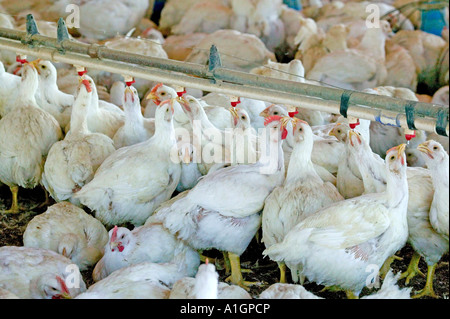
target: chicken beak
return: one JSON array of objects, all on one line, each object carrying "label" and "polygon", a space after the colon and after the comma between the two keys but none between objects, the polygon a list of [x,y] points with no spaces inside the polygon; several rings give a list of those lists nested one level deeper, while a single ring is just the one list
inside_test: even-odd
[{"label": "chicken beak", "polygon": [[119,243],[115,241],[111,241],[110,244],[110,249],[112,250],[116,248],[117,246],[118,248]]},{"label": "chicken beak", "polygon": [[229,110],[232,116],[234,125],[236,126],[238,122],[238,115],[237,111],[235,107],[230,107]]},{"label": "chicken beak", "polygon": [[183,163],[185,164],[189,164],[191,161],[190,155],[187,149],[183,156]]},{"label": "chicken beak", "polygon": [[434,158],[432,154],[433,153],[428,146],[428,142],[426,142],[419,144],[417,147],[418,150],[423,153],[427,155],[432,159]]},{"label": "chicken beak", "polygon": [[146,95],[145,100],[156,100],[159,98],[152,92],[150,92],[150,93]]},{"label": "chicken beak", "polygon": [[67,252],[65,247],[64,247],[61,254],[66,257],[68,257]]},{"label": "chicken beak", "polygon": [[259,115],[260,116],[266,118],[269,114],[269,109],[272,105],[268,107],[263,110]]},{"label": "chicken beak", "polygon": [[126,86],[124,93],[124,99],[125,103],[127,100],[127,96],[131,96],[131,99],[134,103],[134,94],[130,87],[128,86]]},{"label": "chicken beak", "polygon": [[190,106],[188,102],[184,97],[180,97],[179,99],[179,103],[183,106],[183,108],[185,111],[190,113],[191,111],[191,110]]},{"label": "chicken beak", "polygon": [[402,155],[403,157],[404,153],[404,152],[406,148],[406,144],[403,143],[403,144],[398,145],[397,150],[398,148],[398,153]]},{"label": "chicken beak", "polygon": [[400,157],[402,165],[406,164],[405,163],[405,154],[406,144],[402,143],[404,144],[401,144],[397,146],[398,156]]},{"label": "chicken beak", "polygon": [[352,146],[354,146],[353,139],[353,137],[356,137],[358,144],[361,144],[361,140],[358,134],[353,130],[349,130],[349,139]]},{"label": "chicken beak", "polygon": [[34,68],[37,69],[37,66],[41,60],[42,59],[37,59],[35,60],[34,60],[28,63],[30,65]]}]

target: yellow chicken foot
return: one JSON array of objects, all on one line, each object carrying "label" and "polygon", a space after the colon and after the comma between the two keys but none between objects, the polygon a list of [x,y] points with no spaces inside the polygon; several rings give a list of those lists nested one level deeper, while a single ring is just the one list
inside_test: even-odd
[{"label": "yellow chicken foot", "polygon": [[412,297],[413,298],[420,298],[426,296],[434,298],[439,298],[434,291],[433,286],[433,280],[436,267],[436,264],[433,265],[429,266],[428,265],[427,278],[425,286],[425,287]]},{"label": "yellow chicken foot", "polygon": [[257,282],[252,282],[244,281],[241,270],[240,261],[240,257],[234,253],[228,252],[228,255],[230,263],[231,271],[231,275],[227,278],[225,280],[226,282],[230,282],[236,285],[240,286],[248,291],[249,290],[249,286],[253,285],[257,285],[261,283]]},{"label": "yellow chicken foot", "polygon": [[18,195],[19,187],[17,186],[12,186],[10,188],[12,195],[12,202],[11,206],[9,210],[5,210],[1,211],[2,213],[9,214],[9,213],[13,214],[17,214],[22,209],[19,207],[18,200]]},{"label": "yellow chicken foot", "polygon": [[381,279],[384,279],[390,269],[390,266],[394,260],[403,260],[403,258],[394,255],[386,259],[386,260],[382,266],[379,271],[379,275]]},{"label": "yellow chicken foot", "polygon": [[337,286],[333,285],[334,286],[327,286],[320,290],[319,292],[338,292],[343,291],[345,290]]},{"label": "yellow chicken foot", "polygon": [[420,271],[418,265],[420,261],[421,257],[419,253],[415,252],[410,262],[406,271],[407,272],[402,273],[399,279],[402,279],[406,277],[406,279],[405,284],[408,285],[411,279],[412,279],[418,274],[424,277],[426,276]]},{"label": "yellow chicken foot", "polygon": [[50,205],[52,203],[50,198],[49,195],[48,191],[43,187],[44,192],[45,196],[45,201],[35,207],[33,207],[33,209],[35,208],[39,208],[46,207]]}]

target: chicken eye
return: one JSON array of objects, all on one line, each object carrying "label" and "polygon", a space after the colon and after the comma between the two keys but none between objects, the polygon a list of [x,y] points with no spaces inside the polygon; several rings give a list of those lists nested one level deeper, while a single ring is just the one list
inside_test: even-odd
[{"label": "chicken eye", "polygon": [[303,131],[302,127],[300,127],[299,130],[300,132]]},{"label": "chicken eye", "polygon": [[391,162],[393,160],[395,160],[395,156],[394,155],[390,157]]},{"label": "chicken eye", "polygon": [[340,128],[339,130],[338,128],[337,133],[340,134],[341,132]]},{"label": "chicken eye", "polygon": [[42,65],[41,68],[44,69],[47,67],[44,65]]},{"label": "chicken eye", "polygon": [[433,150],[438,150],[438,148],[439,147],[435,146],[434,145]]},{"label": "chicken eye", "polygon": [[277,115],[279,114],[279,113],[277,111],[272,114]]},{"label": "chicken eye", "polygon": [[167,93],[164,92],[161,92],[160,95],[163,96]]},{"label": "chicken eye", "polygon": [[244,120],[246,119],[245,116],[242,116],[241,119]]}]

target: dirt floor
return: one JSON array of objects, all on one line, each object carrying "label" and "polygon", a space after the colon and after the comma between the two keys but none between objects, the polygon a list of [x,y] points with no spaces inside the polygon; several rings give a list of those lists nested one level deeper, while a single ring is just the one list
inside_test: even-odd
[{"label": "dirt floor", "polygon": [[[10,245],[23,246],[22,237],[28,223],[35,215],[45,212],[46,208],[37,206],[44,201],[44,192],[40,187],[33,190],[20,189],[19,194],[19,202],[25,209],[22,213],[11,215],[7,215],[0,213],[0,246]],[[271,284],[278,282],[279,276],[278,267],[276,263],[262,256],[262,252],[265,247],[255,239],[250,244],[247,250],[241,257],[241,262],[242,268],[252,271],[243,275],[247,281],[260,282],[260,284],[252,287],[250,291],[251,295],[255,298],[266,288]],[[442,258],[436,269],[434,283],[434,290],[440,299],[449,299],[449,276],[448,253],[442,257]],[[395,260],[391,266],[395,273],[405,271],[414,251],[408,244],[396,254],[404,260]],[[346,298],[344,292],[320,292],[325,287],[310,283],[305,283],[305,288],[311,292],[321,297],[329,299],[341,299]],[[204,252],[204,255],[212,258],[217,258],[216,265],[222,282],[227,276],[224,270],[220,252],[212,250]],[[4,186],[0,186],[0,211],[9,208],[10,204],[10,195],[9,188]],[[409,287],[413,288],[412,294],[424,287],[425,283],[425,278],[417,276],[410,282]],[[87,286],[93,285],[93,281],[91,277],[92,269],[88,269],[82,273]],[[425,263],[422,259],[419,265],[422,272],[426,273],[427,268]],[[361,296],[374,293],[366,288],[362,291]],[[405,287],[404,282],[404,278],[398,282],[400,287]],[[289,272],[286,276],[290,282]],[[422,299],[428,299],[427,296]]]}]

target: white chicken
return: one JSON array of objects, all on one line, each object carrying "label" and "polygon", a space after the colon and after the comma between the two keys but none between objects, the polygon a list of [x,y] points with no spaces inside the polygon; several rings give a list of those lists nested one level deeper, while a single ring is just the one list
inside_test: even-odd
[{"label": "white chicken", "polygon": [[96,281],[102,280],[118,269],[142,262],[165,263],[173,263],[178,265],[178,271],[184,273],[185,276],[194,276],[200,263],[200,259],[197,251],[188,246],[183,242],[177,239],[170,233],[159,223],[153,223],[151,218],[146,224],[135,228],[131,231],[124,227],[115,227],[109,231],[109,240],[104,246],[104,255],[97,264],[93,271],[93,279]]},{"label": "white chicken", "polygon": [[281,45],[285,37],[285,26],[280,18],[282,1],[280,0],[262,0],[258,1],[246,0],[241,1],[237,0],[231,0],[231,7],[233,13],[230,19],[230,28],[245,33],[254,34],[264,42],[267,48],[273,52],[277,47]]},{"label": "white chicken", "polygon": [[[306,83],[305,76],[305,70],[301,61],[297,59],[294,59],[288,63],[280,63],[269,61],[264,65],[250,70],[250,73],[271,77],[279,79],[283,79],[302,83]],[[331,114],[319,111],[307,109],[298,109],[299,113],[294,116],[305,121],[312,126],[321,125],[329,123],[331,116]]]},{"label": "white chicken", "polygon": [[360,196],[364,191],[364,185],[360,171],[359,171],[357,163],[359,159],[352,156],[349,149],[350,147],[350,141],[348,137],[351,130],[348,124],[342,123],[337,123],[333,129],[331,130],[329,134],[335,136],[338,140],[343,142],[345,146],[344,152],[340,157],[336,178],[337,180],[336,185],[339,192],[346,199]]},{"label": "white chicken", "polygon": [[449,238],[449,199],[448,195],[449,185],[449,156],[438,142],[430,140],[419,145],[418,148],[423,154],[427,166],[431,174],[434,190],[434,194],[432,204],[430,210],[430,223],[436,231],[448,240]]},{"label": "white chicken", "polygon": [[149,139],[155,133],[155,119],[145,118],[142,113],[139,96],[137,90],[132,86],[127,86],[124,90],[123,99],[123,103],[122,103],[125,114],[125,121],[123,126],[118,129],[113,138],[115,148],[118,149],[125,146],[128,146],[142,142]]},{"label": "white chicken", "polygon": [[5,71],[3,63],[0,60],[0,119],[10,112],[15,105],[15,101],[18,95],[18,89],[20,85],[21,81],[21,77],[18,76]]},{"label": "white chicken", "polygon": [[264,43],[256,36],[252,34],[242,33],[235,30],[218,30],[202,39],[198,45],[196,45],[185,61],[205,65],[209,59],[209,54],[211,45],[215,44],[221,57],[222,66],[242,71],[248,71],[255,67],[265,63],[269,60],[276,61],[275,55],[267,49]]},{"label": "white chicken", "polygon": [[231,267],[231,274],[229,278],[233,284],[245,286],[249,284],[243,280],[240,267],[240,255],[244,252],[260,226],[261,220],[260,213],[264,206],[264,201],[273,189],[283,182],[285,174],[281,135],[284,125],[280,123],[281,117],[273,117],[266,120],[267,127],[265,148],[256,164],[232,166],[217,170],[204,176],[193,189],[184,192],[175,197],[167,204],[159,208],[154,214],[156,220],[161,220],[171,233],[184,240],[196,249],[210,249],[214,248],[228,253]]},{"label": "white chicken", "polygon": [[193,33],[191,34],[175,35],[171,35],[166,38],[164,43],[163,48],[166,52],[170,60],[171,59],[180,61],[184,61],[187,57],[192,51],[195,46],[205,37],[207,36],[207,33]]},{"label": "white chicken", "polygon": [[[332,140],[330,139],[324,144],[330,143],[327,151],[318,145],[323,142],[319,142],[316,149],[313,148],[312,159],[314,168],[323,181],[328,181],[335,185],[336,183],[336,177],[331,173],[336,171],[339,160],[339,154],[342,147],[341,142],[337,143],[336,139]],[[287,125],[288,133],[284,142],[283,143],[284,158],[285,162],[285,167],[288,167],[294,143],[293,141],[292,128],[292,123],[288,121]],[[280,105],[272,104],[265,109],[260,115],[264,118],[274,115],[277,116],[288,116],[287,110]],[[330,156],[330,154],[335,154],[334,156]],[[315,140],[318,137],[314,136]]]},{"label": "white chicken", "polygon": [[[415,252],[406,271],[401,275],[401,279],[406,277],[406,285],[416,274],[420,273],[418,266],[421,256],[423,256],[428,266],[428,271],[427,282],[423,291],[413,297],[420,297],[426,295],[431,296],[435,296],[432,284],[434,271],[436,264],[444,253],[448,250],[448,239],[438,233],[432,226],[430,222],[430,209],[435,191],[429,171],[425,169],[408,167],[407,172],[408,188],[409,194],[407,217],[409,237],[408,235],[408,242],[413,248]],[[386,190],[386,177],[383,169],[384,163],[382,158],[372,152],[367,142],[358,134],[351,130],[349,138],[351,141],[351,152],[360,159],[357,164],[363,179],[365,193],[382,192]]]},{"label": "white chicken", "polygon": [[257,299],[318,299],[324,299],[312,293],[307,290],[302,285],[296,284],[276,283],[271,285],[260,293]]},{"label": "white chicken", "polygon": [[206,259],[205,264],[200,265],[195,278],[189,277],[185,277],[175,282],[170,292],[169,299],[252,299],[249,293],[241,287],[234,285],[230,285],[223,282],[219,282],[219,275],[216,271],[215,266]]},{"label": "white chicken", "polygon": [[53,116],[59,123],[62,129],[66,127],[70,120],[72,103],[74,103],[74,96],[60,91],[57,85],[57,72],[55,66],[50,61],[38,60],[36,63],[36,69],[39,75],[39,84],[36,96],[36,100],[39,106]]},{"label": "white chicken", "polygon": [[405,245],[408,235],[407,218],[408,190],[406,175],[406,162],[404,154],[405,144],[402,144],[388,151],[386,165],[388,179],[386,192],[369,194],[331,204],[315,213],[298,224],[287,234],[282,243],[274,244],[262,253],[269,256],[272,260],[296,263],[302,266],[302,273],[310,280],[319,284],[336,285],[348,291],[348,297],[358,296],[364,286],[368,284],[367,266],[372,265],[380,268],[387,258],[391,256]]},{"label": "white chicken", "polygon": [[[159,29],[163,31],[163,33],[169,34],[172,27],[178,24],[182,19],[186,11],[191,7],[205,0],[187,0],[183,1],[171,0],[166,0],[164,6],[162,9],[160,18],[159,23]],[[210,2],[217,2],[225,4],[224,2],[229,0],[210,0]]]},{"label": "white chicken", "polygon": [[75,299],[167,299],[170,294],[170,288],[175,282],[183,277],[183,273],[178,271],[178,264],[162,263],[143,262],[119,269],[100,281],[90,286],[87,291],[78,295]]},{"label": "white chicken", "polygon": [[80,190],[84,185],[92,180],[96,171],[102,162],[115,150],[113,141],[107,136],[101,133],[91,132],[88,127],[87,117],[91,106],[92,93],[92,86],[85,78],[79,85],[77,97],[71,109],[72,113],[70,120],[70,130],[63,140],[56,143],[51,147],[45,162],[41,182],[52,198],[57,202],[64,201],[69,201],[76,205],[81,205],[77,199],[73,198],[73,194]]},{"label": "white chicken", "polygon": [[[264,118],[259,115],[266,107],[265,102],[258,100],[246,98],[238,98],[240,99],[236,102],[238,107],[246,111],[250,117],[251,126],[256,129],[264,127]],[[228,110],[230,106],[233,106],[232,98],[227,95],[219,93],[211,92],[202,97],[200,100],[210,106],[219,106]],[[230,127],[229,123],[232,117],[224,116],[223,110],[220,115],[223,119],[216,119],[214,115],[208,109],[206,106],[205,111],[208,117],[211,121],[216,127],[224,127],[222,128]]]},{"label": "white chicken", "polygon": [[259,159],[258,146],[258,135],[255,129],[251,126],[249,114],[243,109],[236,107],[231,107],[229,110],[232,115],[231,128],[233,129],[233,133],[231,151],[231,164],[247,164],[254,163]]},{"label": "white chicken", "polygon": [[440,87],[439,78],[440,65],[446,62],[439,60],[443,51],[447,47],[448,49],[448,44],[442,37],[420,30],[399,30],[391,39],[391,41],[398,44],[406,49],[412,57],[416,67],[418,75],[418,81],[421,86],[423,91],[429,91],[434,92]]},{"label": "white chicken", "polygon": [[[230,163],[231,160],[230,155],[231,150],[229,145],[225,143],[232,138],[231,132],[218,129],[209,119],[200,101],[189,95],[185,95],[180,102],[183,109],[190,121],[193,129],[192,132],[192,139],[193,145],[198,151],[197,155],[200,155],[195,160],[198,164],[200,172],[204,175],[206,175],[213,165],[221,163],[222,164]],[[232,124],[230,120],[228,125]],[[230,112],[227,111],[231,116]]]},{"label": "white chicken", "polygon": [[[80,77],[80,81],[87,81],[92,91],[90,105],[88,109],[87,122],[89,131],[105,134],[112,139],[119,128],[124,124],[125,116],[123,111],[117,106],[99,99],[96,86],[92,78],[89,75],[85,74]],[[70,129],[70,125],[65,129],[67,133]]]},{"label": "white chicken", "polygon": [[63,137],[61,129],[55,118],[38,106],[35,97],[35,93],[38,87],[38,75],[33,62],[25,65],[20,85],[19,94],[16,105],[13,110],[0,120],[0,181],[9,186],[13,196],[12,201],[11,209],[5,212],[16,213],[20,210],[17,198],[19,187],[29,188],[33,188],[40,184],[44,164],[44,160],[48,153],[52,145]]},{"label": "white chicken", "polygon": [[[294,120],[293,133],[293,141],[294,143],[286,176],[284,183],[280,186],[274,189],[270,195],[266,198],[262,215],[262,229],[263,233],[262,240],[266,248],[282,241],[288,232],[297,224],[320,209],[328,205],[344,199],[339,193],[334,185],[328,182],[324,182],[316,172],[311,159],[311,155],[313,147],[313,134],[311,128],[307,123],[300,120]],[[280,273],[280,283],[286,283],[285,270],[285,266],[283,262],[279,263]],[[295,265],[286,264],[290,268],[293,281],[298,283],[299,279]]]},{"label": "white chicken", "polygon": [[96,219],[87,213],[82,209],[68,202],[60,202],[47,208],[46,212],[36,216],[28,223],[23,236],[23,242],[25,247],[30,247],[48,249],[56,252],[70,259],[83,271],[92,266],[103,256],[103,250],[108,240],[108,234],[104,226]]},{"label": "white chicken", "polygon": [[68,12],[74,13],[70,10],[67,10],[69,4],[76,5],[79,9],[79,26],[77,29],[83,36],[91,41],[101,40],[111,38],[119,34],[127,34],[131,29],[137,25],[144,16],[149,5],[149,0],[116,0],[112,1],[108,0],[58,0],[48,9],[59,16],[66,17]]},{"label": "white chicken", "polygon": [[381,28],[368,28],[359,45],[350,49],[340,50],[334,51],[321,57],[306,74],[309,80],[322,81],[329,84],[336,85],[343,88],[360,90],[379,85],[385,81],[387,72],[385,65],[385,42],[387,35],[390,30],[389,24],[385,21],[380,21]]},{"label": "white chicken", "polygon": [[173,101],[174,112],[173,116],[174,128],[182,128],[191,129],[191,125],[189,119],[181,107],[179,103],[176,99],[178,95],[177,91],[173,88],[162,83],[158,83],[146,94],[143,100],[142,106],[144,109],[144,117],[149,118],[154,118],[157,107],[164,101],[171,100]]},{"label": "white chicken", "polygon": [[128,221],[136,226],[142,225],[158,205],[170,198],[179,182],[181,171],[180,163],[172,160],[170,156],[171,152],[176,152],[176,142],[173,124],[173,105],[169,100],[158,105],[155,117],[155,134],[149,139],[140,143],[118,149],[109,156],[105,160],[97,170],[93,179],[74,195],[83,204],[95,212],[95,216],[106,225],[120,225]]},{"label": "white chicken", "polygon": [[38,248],[10,246],[0,247],[0,288],[5,289],[23,299],[63,299],[72,298],[87,289],[78,267],[69,259],[57,253],[50,250]]},{"label": "white chicken", "polygon": [[228,29],[230,25],[230,19],[232,15],[232,10],[218,1],[203,0],[198,2],[185,11],[180,22],[171,28],[171,33],[177,35],[183,34],[204,33],[212,33],[218,30]]}]

